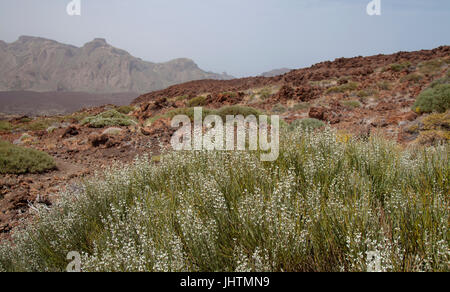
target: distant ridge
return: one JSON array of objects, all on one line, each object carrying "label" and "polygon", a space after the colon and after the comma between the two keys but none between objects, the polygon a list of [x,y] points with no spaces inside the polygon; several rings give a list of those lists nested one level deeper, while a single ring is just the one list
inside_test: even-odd
[{"label": "distant ridge", "polygon": [[259,76],[266,77],[273,77],[286,74],[287,73],[291,71],[292,71],[292,69],[286,68],[279,68],[281,69],[276,69],[266,72],[263,73]]},{"label": "distant ridge", "polygon": [[56,91],[65,92],[118,93],[129,92],[142,93],[162,89],[172,85],[194,80],[207,79],[225,80],[233,77],[226,74],[219,74],[203,71],[192,60],[182,58],[163,63],[155,63],[144,61],[131,55],[127,52],[109,45],[105,39],[97,38],[80,48],[40,37],[22,36],[16,41],[9,44],[0,40],[0,91],[28,91],[47,92]]}]

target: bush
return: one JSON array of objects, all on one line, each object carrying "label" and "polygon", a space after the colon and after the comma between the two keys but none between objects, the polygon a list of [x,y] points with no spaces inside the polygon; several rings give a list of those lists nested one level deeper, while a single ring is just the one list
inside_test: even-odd
[{"label": "bush", "polygon": [[413,106],[413,110],[419,113],[428,113],[435,112],[442,113],[449,109],[450,109],[450,84],[440,84],[436,83],[429,88],[423,91],[418,97],[416,101]]},{"label": "bush", "polygon": [[398,63],[392,64],[389,66],[390,70],[394,71],[395,72],[399,72],[403,71],[411,66],[411,63],[409,62],[405,62],[401,63]]},{"label": "bush", "polygon": [[361,107],[361,103],[359,101],[355,100],[350,100],[346,101],[342,101],[340,102],[343,106],[351,108],[359,108]]},{"label": "bush", "polygon": [[103,112],[95,116],[91,117],[84,118],[81,122],[82,125],[89,125],[90,127],[97,128],[109,127],[120,126],[128,126],[137,124],[134,119],[130,117],[115,110],[108,110],[110,111]]},{"label": "bush", "polygon": [[0,131],[2,131],[7,132],[12,130],[12,126],[11,125],[8,121],[4,121],[0,120]]},{"label": "bush", "polygon": [[305,119],[297,120],[290,124],[289,129],[291,130],[295,130],[299,128],[303,129],[304,130],[313,130],[321,128],[326,126],[327,125],[323,122],[319,120],[311,118],[307,118]]},{"label": "bush", "polygon": [[356,93],[356,95],[360,98],[364,98],[378,94],[377,93],[377,91],[373,89],[363,89],[365,90],[361,90]]},{"label": "bush", "polygon": [[363,141],[352,139],[343,144],[333,130],[319,132],[292,132],[281,137],[280,158],[272,163],[260,162],[258,152],[175,152],[161,156],[158,166],[145,156],[130,166],[120,166],[78,188],[69,188],[53,209],[39,208],[35,221],[13,235],[13,245],[6,240],[0,247],[0,271],[64,271],[68,263],[66,257],[69,251],[78,251],[82,256],[82,271],[224,271],[290,272],[305,271],[366,271],[372,266],[367,253],[373,253],[380,261],[380,271],[448,271],[448,225],[450,212],[448,208],[449,145],[405,151],[396,144],[376,137]]},{"label": "bush", "polygon": [[293,110],[296,111],[309,109],[312,106],[309,103],[305,102],[300,102],[302,103],[298,103],[293,106]]},{"label": "bush", "polygon": [[33,119],[28,117],[24,117],[19,120],[21,123],[31,123],[29,122],[33,121]]},{"label": "bush", "polygon": [[198,107],[205,106],[206,104],[206,97],[204,96],[198,96],[188,101],[187,104],[188,107]]},{"label": "bush", "polygon": [[285,106],[280,103],[277,104],[272,108],[272,112],[277,114],[281,114],[285,112],[287,111],[285,110],[287,110]]},{"label": "bush", "polygon": [[327,94],[332,93],[342,93],[356,90],[358,88],[359,84],[355,82],[348,82],[348,83],[340,85],[341,86],[332,87],[326,90],[326,92]]},{"label": "bush", "polygon": [[181,95],[183,96],[178,96],[173,99],[177,101],[182,101],[188,99],[189,97],[189,95]]},{"label": "bush", "polygon": [[401,81],[404,82],[410,82],[417,83],[423,79],[424,78],[423,75],[416,73],[411,73],[401,78]]},{"label": "bush", "polygon": [[429,75],[433,75],[437,73],[439,73],[440,70],[445,63],[443,60],[439,59],[434,59],[432,60],[426,61],[419,64],[418,66],[421,73]]},{"label": "bush", "polygon": [[5,141],[0,140],[0,174],[16,174],[37,173],[41,173],[55,168],[56,166],[52,157],[47,154],[43,152],[14,145],[11,144]]},{"label": "bush", "polygon": [[22,126],[20,127],[23,129],[29,131],[42,131],[47,129],[53,122],[54,121],[46,120],[38,120]]},{"label": "bush", "polygon": [[261,89],[258,93],[258,94],[262,100],[266,100],[270,98],[273,94],[272,90],[269,88],[265,88]]},{"label": "bush", "polygon": [[130,106],[121,106],[116,109],[118,112],[123,114],[128,115],[129,113],[134,111],[134,107]]},{"label": "bush", "polygon": [[391,90],[392,86],[392,84],[390,82],[386,81],[380,81],[382,82],[377,83],[377,87],[381,90]]}]

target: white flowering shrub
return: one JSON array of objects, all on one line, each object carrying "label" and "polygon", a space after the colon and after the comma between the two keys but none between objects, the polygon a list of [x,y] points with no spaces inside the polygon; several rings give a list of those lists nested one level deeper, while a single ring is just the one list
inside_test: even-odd
[{"label": "white flowering shrub", "polygon": [[375,137],[367,141],[353,140],[343,142],[333,130],[327,129],[322,132],[301,132],[287,133],[281,137],[280,156],[276,162],[260,162],[258,153],[246,152],[173,152],[162,156],[161,163],[155,166],[148,157],[140,157],[130,166],[118,166],[61,195],[61,200],[51,209],[39,208],[33,223],[14,233],[11,240],[0,244],[0,271],[64,271],[68,263],[65,256],[71,251],[78,251],[82,256],[82,271],[367,271],[375,268],[381,271],[449,271],[449,144],[429,148],[403,149],[394,143]]}]

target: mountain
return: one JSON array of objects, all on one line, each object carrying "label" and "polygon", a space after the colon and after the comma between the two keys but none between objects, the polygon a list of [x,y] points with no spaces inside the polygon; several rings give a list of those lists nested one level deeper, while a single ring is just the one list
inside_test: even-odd
[{"label": "mountain", "polygon": [[155,63],[144,61],[131,55],[127,52],[109,45],[105,39],[97,38],[80,48],[47,39],[27,36],[21,36],[18,40],[9,44],[0,40],[0,91],[26,91],[49,92],[53,91],[68,92],[108,93],[129,92],[142,93],[162,89],[172,85],[194,80],[207,79],[231,79],[231,76],[203,71],[191,59],[177,59],[163,63]]},{"label": "mountain", "polygon": [[286,74],[287,73],[291,71],[292,71],[292,69],[286,68],[282,68],[280,69],[276,69],[266,72],[263,73],[259,76],[266,77],[273,77]]}]

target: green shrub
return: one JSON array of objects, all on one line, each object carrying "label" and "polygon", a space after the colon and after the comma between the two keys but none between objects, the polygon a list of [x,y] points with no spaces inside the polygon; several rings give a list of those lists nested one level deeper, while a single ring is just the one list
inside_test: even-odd
[{"label": "green shrub", "polygon": [[377,83],[377,87],[381,90],[391,90],[392,86],[392,84],[390,82],[386,81],[382,81]]},{"label": "green shrub", "polygon": [[19,120],[21,123],[28,123],[32,121],[33,121],[33,119],[28,117],[24,117]]},{"label": "green shrub", "polygon": [[423,79],[424,78],[423,75],[416,73],[411,73],[401,78],[401,81],[404,82],[412,82],[417,83]]},{"label": "green shrub", "polygon": [[189,95],[181,95],[183,96],[179,96],[175,97],[176,102],[177,101],[181,101],[185,100],[189,98]]},{"label": "green shrub", "polygon": [[272,90],[269,88],[265,88],[261,89],[258,93],[258,94],[262,100],[266,100],[270,98],[273,94]]},{"label": "green shrub", "polygon": [[310,118],[304,118],[306,119],[297,120],[291,123],[289,127],[290,130],[295,130],[299,128],[303,129],[304,130],[313,130],[321,128],[326,126],[326,124],[322,121],[316,119]]},{"label": "green shrub", "polygon": [[277,114],[281,114],[285,112],[286,112],[287,108],[283,105],[280,103],[276,104],[272,109],[272,112]]},{"label": "green shrub", "polygon": [[89,117],[89,114],[85,112],[76,112],[78,113],[73,113],[73,114],[61,117],[61,121],[72,121],[79,122],[88,117]]},{"label": "green shrub", "polygon": [[132,125],[137,124],[134,119],[130,117],[115,110],[108,110],[110,111],[103,112],[95,116],[91,117],[84,118],[81,122],[82,125],[89,125],[90,127],[97,128],[109,127],[118,126],[128,126]]},{"label": "green shrub", "polygon": [[7,132],[12,130],[12,126],[8,121],[4,121],[0,120],[0,131],[2,131]]},{"label": "green shrub", "polygon": [[302,103],[297,103],[293,106],[293,110],[297,111],[302,110],[308,109],[312,106],[309,103],[305,102],[300,102]]},{"label": "green shrub", "polygon": [[351,108],[359,108],[361,107],[361,103],[359,101],[355,100],[350,100],[346,101],[342,101],[340,102],[343,106]]},{"label": "green shrub", "polygon": [[424,74],[431,75],[435,75],[433,74],[439,73],[440,70],[445,63],[443,60],[439,59],[435,59],[427,61],[426,61],[419,64],[418,67],[420,72]]},{"label": "green shrub", "polygon": [[138,160],[132,166],[120,166],[60,195],[61,199],[53,209],[39,208],[37,219],[12,235],[13,244],[6,240],[0,247],[0,271],[64,271],[68,265],[67,253],[76,250],[82,255],[81,266],[83,271],[189,271],[196,272],[223,271],[290,272],[307,271],[312,272],[367,271],[371,265],[368,253],[374,254],[380,261],[379,271],[437,271],[448,272],[448,226],[450,211],[448,207],[449,177],[449,145],[420,149],[404,149],[396,144],[376,137],[363,141],[352,139],[342,143],[334,131],[292,132],[281,137],[280,156],[274,163],[260,162],[258,152],[175,152],[162,156],[158,165],[145,157]]},{"label": "green shrub", "polygon": [[450,109],[450,84],[440,84],[436,83],[429,88],[423,91],[418,97],[416,101],[413,106],[413,110],[419,113],[428,113],[435,112],[442,113],[449,109]]},{"label": "green shrub", "polygon": [[373,89],[363,89],[365,90],[361,90],[356,93],[356,95],[360,98],[364,98],[378,94],[377,93],[377,91]]},{"label": "green shrub", "polygon": [[188,107],[201,107],[206,105],[206,97],[204,96],[198,96],[188,101],[187,104]]},{"label": "green shrub", "polygon": [[348,83],[340,85],[341,86],[332,87],[326,90],[327,95],[328,94],[333,93],[342,93],[356,90],[358,88],[359,84],[356,82],[348,82]]},{"label": "green shrub", "polygon": [[53,122],[54,121],[46,120],[38,120],[22,126],[21,128],[25,130],[32,131],[42,131],[47,129]]},{"label": "green shrub", "polygon": [[127,115],[131,112],[135,111],[133,106],[121,106],[116,109],[119,113],[121,113]]},{"label": "green shrub", "polygon": [[53,158],[46,153],[32,149],[30,149],[14,145],[11,144],[5,141],[0,140],[0,174],[17,174],[36,173],[40,173],[56,168]]},{"label": "green shrub", "polygon": [[411,63],[409,62],[405,62],[401,63],[398,63],[392,64],[389,66],[390,70],[394,71],[395,72],[399,72],[403,71],[411,66]]}]

